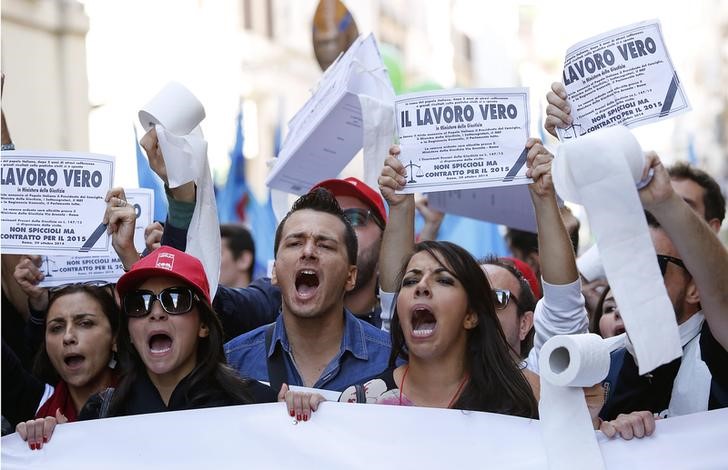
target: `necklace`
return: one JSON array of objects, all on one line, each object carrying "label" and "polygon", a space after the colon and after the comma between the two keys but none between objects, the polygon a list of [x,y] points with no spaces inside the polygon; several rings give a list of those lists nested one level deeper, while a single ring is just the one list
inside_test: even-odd
[{"label": "necklace", "polygon": [[[446,408],[451,408],[454,403],[459,396],[464,386],[469,379],[469,375],[466,371],[457,389],[448,404]],[[406,377],[409,369],[409,364],[407,364],[403,375],[401,385],[399,391],[399,405],[402,406],[402,399]]]}]

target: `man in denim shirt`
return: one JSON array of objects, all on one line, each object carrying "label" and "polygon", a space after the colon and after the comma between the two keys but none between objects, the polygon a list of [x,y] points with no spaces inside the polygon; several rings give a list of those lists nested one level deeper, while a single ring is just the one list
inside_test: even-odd
[{"label": "man in denim shirt", "polygon": [[269,363],[279,363],[282,368],[282,380],[288,384],[342,391],[349,385],[362,382],[386,369],[391,348],[388,334],[356,318],[344,306],[344,295],[356,286],[357,238],[353,228],[331,193],[324,188],[317,188],[298,199],[277,229],[275,239],[275,259],[271,283],[280,287],[282,302],[281,314],[273,325],[266,325],[237,337],[224,346],[228,362],[244,376],[263,381],[269,381]]}]

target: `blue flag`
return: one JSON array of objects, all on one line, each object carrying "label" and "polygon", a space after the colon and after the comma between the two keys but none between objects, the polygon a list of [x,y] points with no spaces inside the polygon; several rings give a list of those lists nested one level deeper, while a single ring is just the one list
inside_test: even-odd
[{"label": "blue flag", "polygon": [[136,127],[134,127],[135,142],[136,148],[136,155],[138,182],[139,187],[151,189],[154,191],[154,220],[165,222],[168,208],[166,195],[164,189],[164,184],[157,174],[152,171],[148,162],[139,143]]},{"label": "blue flag", "polygon": [[243,115],[241,106],[237,117],[235,141],[233,148],[230,153],[230,165],[225,184],[216,191],[218,214],[220,223],[226,223],[247,222],[246,217],[246,211],[250,196],[246,183],[245,170],[245,161],[243,153],[244,140],[242,124]]}]

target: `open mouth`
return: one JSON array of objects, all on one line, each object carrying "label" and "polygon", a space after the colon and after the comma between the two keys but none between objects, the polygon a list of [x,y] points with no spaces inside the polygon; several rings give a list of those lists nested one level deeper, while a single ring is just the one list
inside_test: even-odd
[{"label": "open mouth", "polygon": [[64,358],[64,362],[69,368],[74,369],[80,367],[83,362],[85,361],[85,357],[81,355],[80,355],[72,354],[74,355],[69,355]]},{"label": "open mouth", "polygon": [[172,342],[172,338],[166,334],[160,333],[152,335],[149,339],[149,347],[151,352],[155,354],[160,354],[165,353],[171,350]]},{"label": "open mouth", "polygon": [[431,336],[434,330],[437,322],[432,312],[428,307],[422,306],[418,306],[413,310],[412,317],[412,335],[421,338]]},{"label": "open mouth", "polygon": [[319,278],[317,273],[312,270],[301,270],[296,274],[295,283],[296,291],[301,298],[309,298],[314,295],[319,285]]}]

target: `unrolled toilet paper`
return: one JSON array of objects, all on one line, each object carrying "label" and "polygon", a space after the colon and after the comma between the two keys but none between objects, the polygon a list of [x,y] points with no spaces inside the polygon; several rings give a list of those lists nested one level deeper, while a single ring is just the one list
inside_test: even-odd
[{"label": "unrolled toilet paper", "polygon": [[603,129],[564,143],[559,147],[552,168],[554,184],[559,195],[566,200],[584,205],[598,246],[605,273],[618,303],[628,336],[633,346],[641,375],[678,357],[682,354],[675,315],[656,261],[656,256],[636,187],[643,173],[644,157],[638,142],[624,126]]},{"label": "unrolled toilet paper", "polygon": [[540,390],[539,411],[541,432],[547,454],[550,469],[600,469],[605,467],[594,431],[583,388],[592,386],[601,382],[609,372],[611,348],[619,347],[619,343],[606,341],[594,334],[554,336],[545,343],[541,350],[539,359],[540,381],[541,386]]},{"label": "unrolled toilet paper", "polygon": [[140,122],[146,130],[155,128],[167,171],[169,188],[175,188],[191,181],[196,184],[196,204],[192,219],[188,230],[186,252],[198,258],[203,265],[211,290],[211,296],[215,295],[218,283],[221,257],[219,225],[213,185],[207,155],[207,145],[199,125],[205,114],[204,109],[199,101],[191,92],[176,82],[171,82],[160,91],[139,113]]}]

